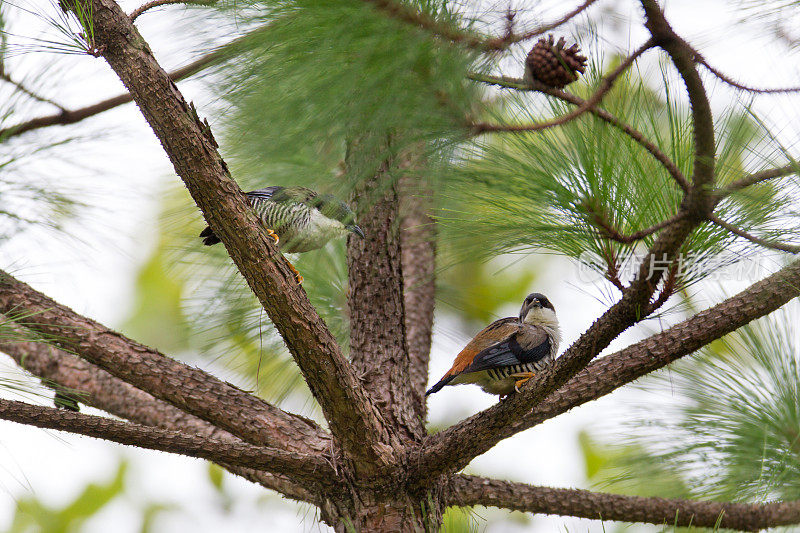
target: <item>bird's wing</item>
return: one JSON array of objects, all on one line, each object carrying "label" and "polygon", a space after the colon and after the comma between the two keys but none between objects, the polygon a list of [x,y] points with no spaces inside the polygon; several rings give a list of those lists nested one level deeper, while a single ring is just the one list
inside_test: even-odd
[{"label": "bird's wing", "polygon": [[495,321],[477,334],[462,350],[456,357],[452,368],[447,372],[446,376],[453,376],[464,372],[466,368],[470,367],[477,356],[493,346],[505,340],[518,330],[519,323],[518,319],[509,317]]},{"label": "bird's wing", "polygon": [[494,368],[532,363],[547,357],[551,351],[551,343],[546,331],[539,326],[517,323],[508,326],[514,330],[504,338],[487,347],[475,355],[470,365],[463,369],[462,373],[477,372]]},{"label": "bird's wing", "polygon": [[292,187],[281,187],[280,190],[276,191],[275,192],[271,199],[274,202],[281,203],[285,202],[290,203],[300,203],[312,206],[319,195],[314,191],[305,187],[294,186]]},{"label": "bird's wing", "polygon": [[267,200],[271,199],[282,191],[285,187],[277,186],[271,186],[247,192],[246,195],[249,200]]},{"label": "bird's wing", "polygon": [[470,366],[474,359],[479,353],[505,339],[516,331],[519,324],[518,319],[509,317],[498,320],[489,325],[476,335],[462,350],[456,357],[453,365],[449,371],[432,387],[426,393],[426,395],[434,393],[440,390],[458,375],[462,373],[466,368]]}]

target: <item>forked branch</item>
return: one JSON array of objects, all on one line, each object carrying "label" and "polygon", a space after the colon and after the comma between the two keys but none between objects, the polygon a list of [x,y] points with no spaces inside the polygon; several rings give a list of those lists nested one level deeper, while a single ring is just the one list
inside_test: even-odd
[{"label": "forked branch", "polygon": [[231,176],[217,149],[217,145],[206,122],[201,121],[194,107],[188,104],[155,59],[147,44],[118,5],[112,0],[91,0],[95,42],[102,49],[102,55],[129,90],[210,226],[222,241],[232,259],[281,335],[323,411],[333,434],[346,450],[372,463],[392,463],[389,433],[331,333],[295,279],[294,274],[248,206],[245,197]]},{"label": "forked branch", "polygon": [[146,392],[233,434],[253,444],[280,447],[315,439],[321,430],[316,424],[302,417],[287,413],[201,370],[171,359],[61,305],[0,270],[0,313],[7,314],[25,311],[26,317],[22,325],[42,335],[55,345],[73,353]]},{"label": "forked branch", "polygon": [[[800,295],[800,261],[795,261],[774,274],[716,305],[666,330],[593,362],[555,393],[515,420],[504,433],[508,436],[532,427],[590,401],[595,400],[650,373],[654,372],[751,322],[771,313]],[[475,419],[476,427],[480,427],[481,419]]]},{"label": "forked branch", "polygon": [[[623,132],[653,156],[667,171],[684,192],[689,191],[689,182],[674,162],[649,139],[645,135],[606,110],[595,107],[588,110],[589,112]],[[468,77],[473,80],[492,85],[523,91],[535,91],[544,93],[577,106],[585,105],[585,100],[573,94],[562,90],[549,87],[539,82],[528,83],[524,80],[517,78],[502,76],[498,77],[474,73],[470,73]]]},{"label": "forked branch", "polygon": [[[29,341],[9,342],[0,343],[0,352],[5,352],[20,366],[41,379],[46,385],[58,385],[63,390],[67,390],[82,403],[139,424],[176,430],[203,438],[211,438],[224,442],[243,443],[240,439],[227,432],[152,396],[117,378],[90,363],[46,343]],[[287,477],[273,474],[254,469],[225,464],[228,470],[266,488],[275,490],[290,498],[302,501],[317,502],[318,495],[311,491],[309,484],[301,485]],[[316,440],[308,439],[301,443],[295,443],[286,438],[284,444],[287,451],[320,455],[328,452],[330,448],[329,437]],[[33,332],[20,331],[19,339],[29,338]]]}]

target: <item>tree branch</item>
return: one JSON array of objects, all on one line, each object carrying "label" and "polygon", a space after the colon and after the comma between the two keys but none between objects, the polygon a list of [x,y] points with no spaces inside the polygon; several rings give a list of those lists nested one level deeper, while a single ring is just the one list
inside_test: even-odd
[{"label": "tree branch", "polygon": [[702,190],[713,183],[715,163],[715,136],[712,113],[706,92],[695,64],[695,53],[691,46],[675,33],[669,24],[656,0],[641,0],[646,19],[645,26],[657,43],[670,57],[684,82],[690,102],[693,122],[694,151],[695,151],[692,182],[698,193],[686,195],[684,204],[687,210],[698,216],[710,213],[712,206],[708,194]]},{"label": "tree branch", "polygon": [[264,308],[296,361],[314,396],[320,404],[334,436],[348,452],[376,463],[392,463],[391,447],[385,444],[390,437],[379,416],[340,350],[334,338],[296,281],[289,266],[257,220],[219,154],[208,124],[200,120],[195,109],[185,101],[177,88],[157,63],[147,44],[114,0],[91,0],[95,40],[103,56],[128,89],[170,158],[177,173],[181,178],[215,234],[221,239],[233,261]]},{"label": "tree branch", "polygon": [[697,61],[705,67],[711,73],[725,83],[739,90],[755,93],[764,94],[774,94],[800,92],[800,87],[774,88],[755,88],[740,83],[725,75],[721,72],[713,67],[698,53],[696,53]]},{"label": "tree branch", "polygon": [[[63,112],[67,110],[62,105],[50,99],[40,95],[28,88],[22,83],[16,81],[10,77],[10,75],[5,72],[0,67],[0,79],[1,79],[14,86],[21,92],[33,99],[38,101],[55,107],[59,109]],[[1,132],[0,137],[2,137]]]},{"label": "tree branch", "polygon": [[[39,117],[14,125],[0,129],[0,140],[4,141],[27,132],[55,125],[69,125],[117,107],[134,100],[130,93],[124,93],[92,105],[73,110],[64,110],[59,113]],[[220,49],[203,56],[185,66],[175,70],[168,74],[173,81],[179,81],[189,77],[201,71],[206,67],[220,60],[225,57],[225,50]]]},{"label": "tree branch", "polygon": [[[139,424],[177,430],[204,438],[211,438],[226,442],[242,443],[240,439],[227,432],[154,397],[115,377],[93,365],[44,342],[0,342],[0,351],[5,352],[20,366],[32,374],[41,378],[48,385],[54,383],[71,390],[80,402]],[[293,482],[287,478],[253,469],[226,464],[222,465],[233,473],[296,500],[314,502],[318,501],[318,496],[306,487]],[[322,454],[330,450],[330,438],[323,434],[317,439],[307,439],[301,443],[286,438],[282,448],[290,452]],[[20,338],[30,337],[33,332],[20,331]]]},{"label": "tree branch", "polygon": [[401,3],[390,0],[363,0],[380,11],[402,22],[425,29],[435,35],[443,37],[457,44],[462,44],[467,47],[483,51],[490,51],[502,49],[506,46],[479,35],[461,29],[451,24],[439,21],[427,14],[407,6]]},{"label": "tree branch", "polygon": [[317,485],[323,482],[334,482],[333,472],[329,464],[321,458],[312,455],[289,452],[273,448],[261,447],[242,442],[236,443],[191,435],[176,431],[130,423],[86,414],[33,405],[22,402],[0,399],[0,419],[47,429],[53,429],[107,440],[121,444],[185,455],[227,464],[263,469],[279,473],[290,474],[296,480]]},{"label": "tree branch", "polygon": [[531,30],[515,35],[511,35],[507,37],[494,38],[493,41],[500,41],[504,42],[506,46],[536,37],[554,29],[568,22],[596,2],[596,0],[585,0],[584,3],[567,13],[562,17],[551,23],[545,24]]},{"label": "tree branch", "polygon": [[[667,171],[684,192],[688,191],[690,187],[689,182],[678,168],[676,164],[651,141],[640,132],[605,110],[597,108],[593,108],[588,111],[623,132],[650,153]],[[558,89],[551,88],[539,82],[529,83],[521,79],[508,77],[498,77],[471,73],[468,77],[473,80],[510,89],[541,92],[577,106],[584,105],[586,101],[575,95]]]},{"label": "tree branch", "polygon": [[[641,377],[660,369],[741,327],[774,311],[800,295],[800,259],[741,292],[710,308],[666,330],[591,363],[564,386],[510,424],[505,433],[508,436],[532,427],[566,412],[573,408],[597,399]],[[481,420],[477,419],[474,426],[480,427]]]},{"label": "tree branch", "polygon": [[484,52],[492,52],[501,51],[516,43],[533,38],[564,24],[593,4],[597,0],[588,0],[552,23],[546,24],[520,34],[509,33],[499,37],[487,37],[463,30],[453,25],[439,21],[427,14],[392,0],[364,0],[388,15],[403,22],[425,29],[434,35],[439,36],[458,44]]},{"label": "tree branch", "polygon": [[153,8],[165,5],[182,4],[189,6],[194,5],[212,5],[217,0],[194,0],[196,1],[188,0],[152,0],[133,10],[129,16],[131,22],[133,22],[143,13]]},{"label": "tree branch", "polygon": [[667,50],[685,82],[692,107],[692,114],[695,131],[695,160],[692,184],[679,210],[686,215],[661,232],[640,264],[636,278],[624,291],[620,300],[612,306],[552,364],[527,382],[520,393],[489,409],[436,434],[420,448],[418,457],[412,458],[413,472],[410,477],[412,483],[426,484],[446,472],[460,470],[479,454],[483,453],[508,436],[508,429],[514,422],[577,374],[618,335],[645,317],[653,294],[664,273],[663,269],[653,269],[656,260],[670,266],[683,242],[713,209],[714,202],[710,192],[713,186],[715,145],[714,141],[713,120],[704,87],[691,60],[691,49],[672,31],[653,0],[642,0],[647,18],[646,25],[659,46]]},{"label": "tree branch", "polygon": [[720,227],[757,245],[794,254],[800,252],[800,245],[793,245],[760,238],[753,235],[725,221],[714,214],[709,215],[709,220]]},{"label": "tree branch", "polygon": [[738,180],[719,190],[717,194],[722,198],[752,185],[773,179],[785,177],[800,173],[800,168],[796,162],[782,167],[769,169],[753,173]]},{"label": "tree branch", "polygon": [[643,239],[648,236],[653,234],[678,221],[685,217],[686,213],[679,213],[654,225],[642,230],[637,231],[630,234],[623,234],[598,212],[592,211],[594,221],[600,228],[602,235],[609,239],[622,244],[629,244]]},{"label": "tree branch", "polygon": [[630,496],[593,492],[585,490],[551,488],[473,476],[458,475],[454,478],[452,491],[447,504],[467,506],[481,505],[534,513],[570,516],[608,521],[637,522],[668,526],[687,527],[727,528],[742,531],[758,531],[762,529],[800,523],[800,500],[762,504],[733,503]]},{"label": "tree branch", "polygon": [[0,270],[0,313],[8,314],[24,310],[27,314],[22,325],[45,336],[53,344],[94,364],[113,375],[150,394],[232,433],[253,444],[281,447],[287,439],[299,443],[318,438],[321,430],[315,423],[302,417],[289,414],[202,371],[169,358],[59,304]]},{"label": "tree branch", "polygon": [[483,123],[473,123],[469,125],[475,134],[491,132],[527,132],[540,131],[564,124],[595,108],[612,88],[615,80],[628,69],[633,62],[646,51],[654,46],[655,41],[650,39],[636,50],[619,65],[614,71],[603,77],[596,92],[589,99],[584,101],[573,110],[559,117],[543,122],[530,124],[510,125]]}]

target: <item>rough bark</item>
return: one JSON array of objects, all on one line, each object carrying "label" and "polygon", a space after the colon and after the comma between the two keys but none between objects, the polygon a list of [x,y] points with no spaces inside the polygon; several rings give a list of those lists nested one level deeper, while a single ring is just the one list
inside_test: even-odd
[{"label": "rough bark", "polygon": [[388,433],[375,406],[370,401],[328,329],[296,281],[292,272],[248,207],[244,195],[231,177],[225,164],[216,149],[217,145],[207,123],[200,120],[195,109],[186,102],[178,89],[156,61],[149,47],[125,14],[113,0],[91,0],[95,45],[130,92],[210,226],[222,241],[231,257],[281,335],[324,413],[333,435],[345,450],[369,464],[391,465],[396,462]]},{"label": "rough bark", "polygon": [[[353,193],[352,202],[356,209],[358,222],[366,235],[365,239],[349,238],[348,245],[349,292],[348,299],[351,326],[350,339],[351,361],[360,379],[385,418],[404,440],[420,442],[425,432],[419,410],[413,408],[415,395],[409,377],[409,353],[406,342],[404,291],[404,281],[401,260],[401,247],[398,192],[397,187],[398,158],[390,156],[377,170],[373,176],[363,181]],[[361,143],[354,142],[348,154],[348,165],[355,159],[368,158],[370,154],[361,153]],[[353,164],[360,169],[360,160]]]},{"label": "rough bark", "polygon": [[413,159],[408,162],[406,173],[399,179],[401,257],[404,282],[404,295],[406,338],[409,361],[409,372],[412,388],[412,407],[420,419],[425,420],[427,403],[424,394],[426,389],[432,337],[435,303],[436,227],[432,217],[434,205],[432,188],[425,185],[425,179],[414,174],[418,166]]},{"label": "rough bark", "polygon": [[650,1],[643,0],[647,21],[646,25],[657,45],[667,51],[685,83],[691,106],[695,138],[694,168],[690,187],[680,207],[681,218],[660,233],[639,266],[637,277],[623,292],[619,301],[613,305],[598,319],[547,369],[539,373],[525,384],[521,394],[514,395],[499,408],[487,410],[478,432],[465,421],[446,431],[446,447],[427,448],[425,465],[419,469],[421,482],[447,472],[458,471],[469,463],[471,459],[487,451],[501,440],[511,424],[522,414],[530,410],[563,385],[580,371],[621,333],[647,316],[648,304],[665,271],[652,269],[653,261],[663,261],[668,264],[675,260],[682,244],[713,210],[714,200],[711,190],[713,186],[715,150],[713,119],[705,90],[692,60],[692,50],[669,26],[657,8],[653,9]]},{"label": "rough bark", "polygon": [[315,423],[302,417],[284,412],[268,403],[200,370],[171,359],[59,304],[5,273],[0,272],[0,313],[12,315],[23,310],[28,314],[23,325],[44,335],[55,345],[77,355],[117,377],[156,397],[228,431],[241,438],[256,445],[284,446],[284,442],[302,442],[317,439],[321,430]]},{"label": "rough bark", "polygon": [[[69,356],[59,352],[57,369],[40,367],[41,374],[57,376],[61,385],[83,378],[93,400],[132,419],[142,419],[144,426],[0,400],[0,416],[35,425],[80,431],[108,439],[189,453],[218,460],[248,477],[320,505],[323,517],[337,529],[415,531],[439,527],[443,505],[458,503],[495,505],[532,511],[672,524],[677,519],[711,524],[721,514],[728,527],[746,529],[800,520],[796,502],[753,508],[719,503],[660,500],[537,487],[451,474],[504,438],[633,380],[782,305],[800,292],[800,262],[749,290],[666,331],[586,367],[620,333],[646,316],[664,270],[650,272],[651,260],[673,259],[689,235],[711,215],[718,197],[713,194],[715,147],[713,118],[696,65],[696,54],[670,27],[654,0],[641,0],[652,42],[666,51],[685,83],[691,106],[696,143],[691,183],[678,172],[673,175],[686,194],[673,221],[663,226],[639,269],[639,276],[613,305],[551,367],[526,384],[522,393],[435,436],[424,439],[424,390],[433,306],[433,292],[414,291],[433,281],[434,250],[431,239],[412,240],[413,229],[426,227],[427,210],[419,204],[399,218],[401,202],[411,199],[405,184],[390,176],[407,161],[391,157],[357,191],[359,219],[368,239],[348,241],[352,364],[347,361],[273,244],[254,219],[218,152],[209,128],[156,62],[147,44],[113,0],[85,0],[91,4],[95,45],[129,90],[198,205],[281,334],[330,424],[331,437],[310,421],[282,411],[208,375],[171,360],[51,301],[10,277],[0,278],[0,313],[28,311],[26,327],[50,336],[51,342],[86,359],[59,374]],[[391,15],[467,45],[471,36],[435,19],[389,2],[372,2]],[[134,401],[134,409],[109,399],[112,390]],[[663,153],[639,140],[656,157]],[[579,104],[591,111],[591,101]]]},{"label": "rough bark", "polygon": [[121,444],[185,455],[228,464],[290,474],[298,481],[317,485],[334,482],[330,465],[322,458],[307,454],[300,454],[273,448],[256,446],[242,442],[237,443],[148,426],[48,407],[43,407],[16,401],[0,399],[0,419],[16,422],[42,428],[64,431],[107,440]]},{"label": "rough bark", "polygon": [[743,531],[758,531],[766,528],[797,523],[800,519],[800,501],[794,501],[759,504],[735,503],[640,497],[591,492],[586,490],[550,488],[472,476],[456,476],[453,481],[453,490],[449,499],[449,505],[481,505],[498,507],[525,512],[571,516],[608,521],[640,522],[668,526],[688,527],[727,528]]},{"label": "rough bark", "polygon": [[[179,430],[199,437],[216,439],[225,442],[241,443],[242,441],[228,432],[156,398],[115,377],[101,369],[73,355],[41,342],[0,342],[0,352],[6,353],[20,366],[41,379],[47,384],[56,384],[71,391],[82,403],[139,424]],[[229,471],[293,499],[315,503],[319,499],[314,492],[284,476],[244,467],[227,464],[223,464]],[[302,442],[288,441],[284,442],[284,449],[301,453],[310,452],[320,454],[330,451],[330,439],[326,437],[317,440],[309,439]],[[22,330],[18,338],[23,339],[28,335]]]},{"label": "rough bark", "polygon": [[[469,439],[482,449],[488,450],[499,441],[591,400],[596,399],[650,372],[657,370],[752,321],[777,309],[800,294],[800,261],[796,261],[778,272],[719,304],[694,316],[667,330],[593,363],[565,385],[536,405],[530,407],[513,397],[465,420],[429,438],[419,452],[423,457],[412,458],[410,463],[419,469],[409,477],[429,478],[430,472],[442,469],[442,464],[463,467],[469,462],[471,453],[462,451],[457,445]],[[506,423],[491,433],[485,431],[485,426],[501,419]]]},{"label": "rough bark", "polygon": [[593,362],[567,384],[524,415],[509,428],[510,434],[527,429],[585,403],[599,398],[645,375],[664,367],[682,357],[688,355],[733,331],[776,310],[800,295],[800,261],[795,261],[776,273],[760,281],[738,294],[662,332]]}]

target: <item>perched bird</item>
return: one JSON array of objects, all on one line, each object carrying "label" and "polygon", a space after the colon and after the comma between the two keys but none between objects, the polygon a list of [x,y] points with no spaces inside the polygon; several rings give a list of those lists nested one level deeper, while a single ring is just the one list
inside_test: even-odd
[{"label": "perched bird", "polygon": [[[283,252],[292,253],[305,252],[323,247],[329,240],[353,233],[364,239],[364,234],[360,227],[355,224],[355,215],[346,204],[327,194],[321,195],[310,189],[303,187],[293,187],[271,186],[246,193],[248,201],[263,225]],[[204,245],[210,246],[221,242],[210,227],[206,227],[200,234]],[[290,266],[295,273],[298,283],[302,283],[303,278],[290,262]]]},{"label": "perched bird", "polygon": [[452,368],[425,395],[435,393],[446,385],[477,384],[486,392],[504,397],[515,391],[538,371],[555,359],[561,337],[558,321],[552,303],[541,293],[532,293],[524,300],[518,317],[510,317],[497,320],[478,333],[456,357]]}]

